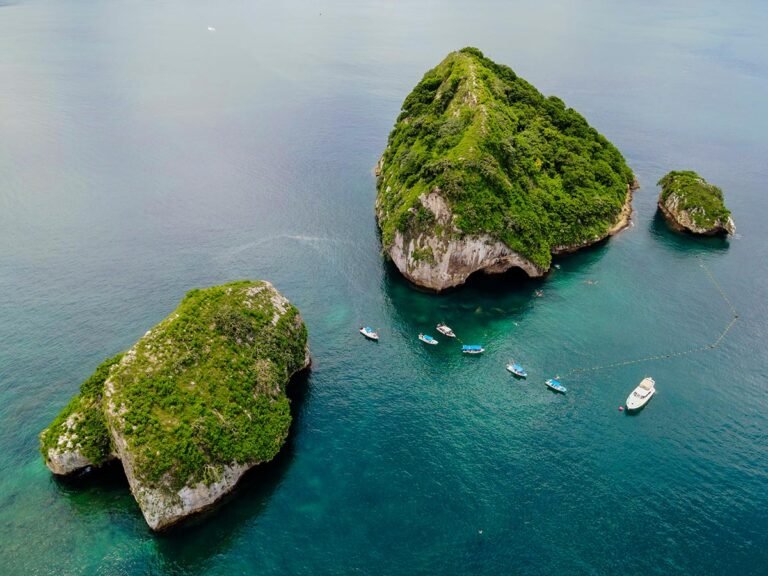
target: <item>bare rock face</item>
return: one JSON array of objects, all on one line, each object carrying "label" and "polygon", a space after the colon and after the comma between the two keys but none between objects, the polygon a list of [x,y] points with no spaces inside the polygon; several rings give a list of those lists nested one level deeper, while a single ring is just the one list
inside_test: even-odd
[{"label": "bare rock face", "polygon": [[139,483],[132,484],[132,491],[141,508],[147,523],[154,531],[161,531],[179,522],[192,515],[197,514],[210,508],[222,498],[232,491],[242,476],[251,468],[262,462],[241,465],[235,464],[221,469],[219,480],[206,484],[202,482],[192,486],[185,486],[171,497],[161,491],[151,489]]},{"label": "bare rock face", "polygon": [[438,188],[426,196],[422,195],[420,199],[422,206],[433,214],[435,221],[442,231],[440,235],[422,233],[414,237],[408,237],[398,230],[388,253],[393,262],[404,276],[410,281],[419,286],[438,291],[463,284],[470,275],[481,270],[487,273],[502,273],[514,267],[522,268],[531,277],[543,276],[545,271],[509,248],[505,244],[486,235],[478,236],[461,236],[453,223],[453,217],[447,204],[443,199]]}]

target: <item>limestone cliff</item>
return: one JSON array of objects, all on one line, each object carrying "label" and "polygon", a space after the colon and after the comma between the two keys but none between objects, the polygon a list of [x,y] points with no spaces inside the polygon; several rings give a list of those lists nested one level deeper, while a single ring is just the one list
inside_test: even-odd
[{"label": "limestone cliff", "polygon": [[512,250],[503,243],[486,234],[480,235],[463,235],[455,228],[453,215],[437,188],[428,194],[419,196],[421,206],[432,214],[440,233],[435,235],[434,231],[420,231],[415,234],[396,230],[394,240],[389,250],[389,256],[403,275],[416,285],[437,291],[463,284],[470,275],[481,270],[487,273],[499,273],[514,267],[522,268],[530,277],[539,277],[546,271]]},{"label": "limestone cliff", "polygon": [[406,99],[377,169],[376,213],[384,250],[406,277],[417,284],[437,291],[463,283],[470,274],[481,270],[492,274],[517,266],[531,276],[541,276],[550,268],[552,255],[574,250],[603,239],[628,224],[634,176],[617,149],[557,97],[545,97],[506,66],[497,64],[472,47],[450,54],[423,78]]}]

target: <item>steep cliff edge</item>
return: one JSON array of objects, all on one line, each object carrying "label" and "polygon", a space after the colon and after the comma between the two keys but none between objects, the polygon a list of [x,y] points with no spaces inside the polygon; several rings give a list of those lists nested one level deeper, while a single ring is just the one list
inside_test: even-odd
[{"label": "steep cliff edge", "polygon": [[[100,455],[113,454],[121,461],[134,496],[150,528],[159,531],[209,507],[233,489],[242,475],[249,469],[276,456],[287,437],[291,420],[286,388],[290,376],[310,365],[306,329],[298,311],[270,283],[244,281],[189,292],[176,310],[148,332],[124,355],[101,366],[93,378],[100,402],[81,392],[40,437],[46,462],[55,474],[66,473],[72,467],[60,466],[48,446],[78,447],[68,422],[74,419],[77,424],[82,405],[89,406],[88,414],[101,421],[106,439]],[[93,454],[81,451],[84,458],[91,458]]]},{"label": "steep cliff edge", "polygon": [[735,233],[735,225],[730,212],[726,207],[721,189],[709,183],[694,171],[671,171],[658,181],[658,185],[662,187],[658,202],[658,207],[670,225],[675,229],[699,235],[726,235]]},{"label": "steep cliff edge", "polygon": [[555,97],[545,97],[506,66],[496,64],[473,47],[449,54],[437,67],[427,73],[406,99],[378,166],[376,212],[385,252],[407,278],[416,284],[437,291],[462,284],[473,272],[498,273],[519,266],[530,276],[542,276],[550,267],[552,254],[571,251],[603,239],[628,224],[634,176],[617,149],[585,122],[584,118]]}]

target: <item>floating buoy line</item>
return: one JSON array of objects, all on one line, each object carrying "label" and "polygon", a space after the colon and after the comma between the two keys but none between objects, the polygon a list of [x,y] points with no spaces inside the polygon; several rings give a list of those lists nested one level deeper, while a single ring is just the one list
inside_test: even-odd
[{"label": "floating buoy line", "polygon": [[630,365],[647,362],[671,359],[709,350],[713,350],[719,347],[723,340],[733,327],[739,318],[739,315],[735,307],[719,283],[704,262],[700,259],[700,266],[705,272],[713,285],[729,308],[732,315],[731,319],[715,340],[709,344],[699,346],[688,349],[673,352],[650,355],[638,358],[589,367],[573,368],[564,373],[573,375],[610,369]]}]

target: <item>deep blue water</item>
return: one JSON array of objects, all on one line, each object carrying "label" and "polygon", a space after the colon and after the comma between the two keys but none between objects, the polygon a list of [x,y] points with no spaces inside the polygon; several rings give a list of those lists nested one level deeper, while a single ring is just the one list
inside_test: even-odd
[{"label": "deep blue water", "polygon": [[[353,2],[136,2],[93,0],[21,0],[0,5],[0,574],[507,574],[767,574],[768,568],[767,266],[768,170],[768,6],[758,1],[721,2]],[[474,46],[575,108],[621,149],[641,181],[633,227],[605,244],[568,258],[544,281],[530,282],[513,275],[436,297],[412,290],[380,257],[373,213],[375,165],[404,97],[427,69],[465,44]],[[151,535],[119,472],[79,485],[52,479],[37,453],[37,436],[102,359],[124,349],[171,311],[188,289],[243,278],[268,278],[301,309],[310,330],[313,370],[293,384],[295,423],[291,440],[276,462],[248,476],[235,499],[199,524],[162,536]],[[680,167],[694,169],[724,189],[739,232],[732,240],[700,240],[672,233],[654,214],[658,177]],[[741,315],[716,350],[591,372],[569,371],[703,346],[717,339],[732,313],[700,264],[704,263]],[[443,319],[467,342],[482,342],[488,350],[482,357],[466,358],[448,343],[426,350],[415,337]],[[645,374],[657,379],[658,395],[637,417],[616,410]],[[528,382],[514,381],[503,368],[512,357],[528,366]],[[547,392],[542,380],[559,373],[570,390],[565,397]],[[365,342],[355,330],[364,322],[380,329],[381,343]]]}]

